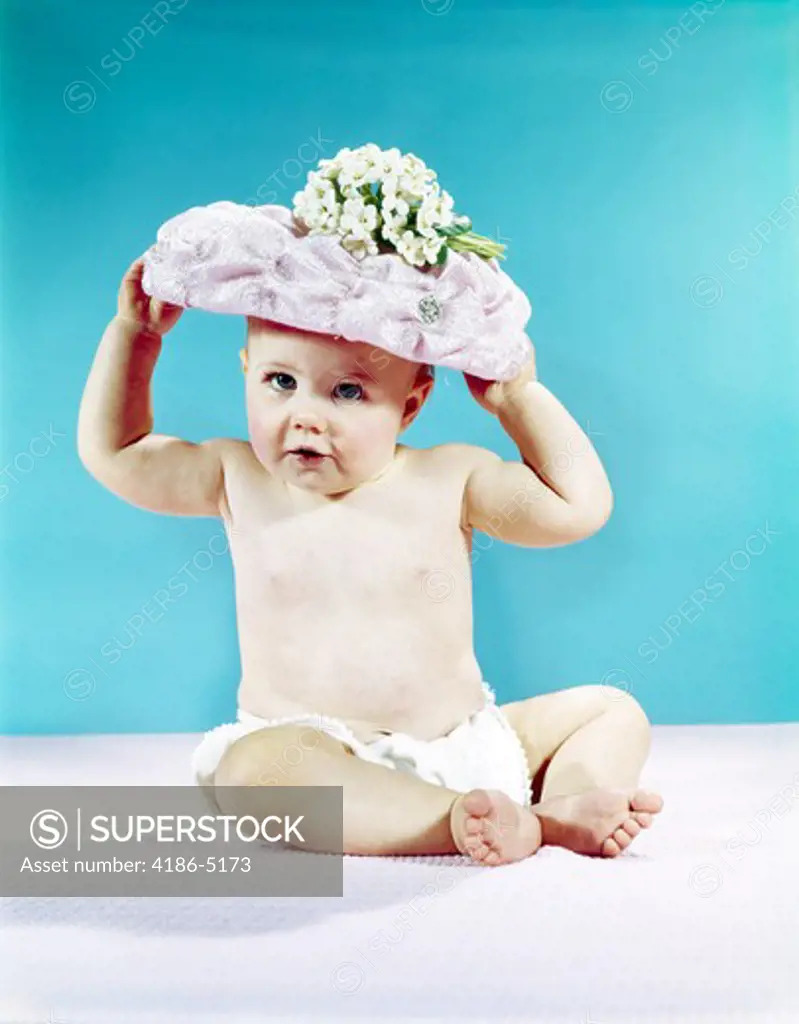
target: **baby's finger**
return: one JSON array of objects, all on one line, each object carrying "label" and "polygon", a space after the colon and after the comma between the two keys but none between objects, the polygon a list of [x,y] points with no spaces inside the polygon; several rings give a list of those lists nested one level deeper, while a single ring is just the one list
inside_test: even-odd
[{"label": "baby's finger", "polygon": [[135,300],[141,297],[142,293],[141,281],[144,269],[144,262],[143,257],[139,257],[130,265],[123,276],[120,291],[124,293],[129,299]]},{"label": "baby's finger", "polygon": [[124,282],[140,281],[142,277],[144,268],[144,259],[143,254],[132,262],[126,271],[123,277]]},{"label": "baby's finger", "polygon": [[178,304],[174,304],[167,301],[162,301],[162,315],[169,317],[176,315],[174,314],[182,315],[184,307]]}]

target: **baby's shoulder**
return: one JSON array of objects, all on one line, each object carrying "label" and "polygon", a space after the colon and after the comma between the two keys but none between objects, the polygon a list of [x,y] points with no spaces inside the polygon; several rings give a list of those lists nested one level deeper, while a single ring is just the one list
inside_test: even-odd
[{"label": "baby's shoulder", "polygon": [[218,442],[223,449],[225,454],[231,455],[240,454],[253,454],[252,446],[249,440],[229,437],[219,438]]},{"label": "baby's shoulder", "polygon": [[466,503],[467,485],[472,473],[480,466],[497,460],[498,456],[489,450],[482,447],[459,442],[448,442],[426,449],[416,449],[415,453],[419,460],[417,464],[420,468],[416,475],[417,479],[425,479],[428,484],[433,480],[460,505],[460,527],[465,530],[469,529],[466,517]]},{"label": "baby's shoulder", "polygon": [[438,469],[444,468],[464,477],[464,481],[474,469],[491,461],[496,461],[497,457],[495,453],[482,447],[460,442],[447,442],[425,449],[414,449],[422,463],[435,464]]},{"label": "baby's shoulder", "polygon": [[252,447],[249,441],[231,437],[215,438],[213,443],[220,459],[225,476],[237,470],[243,469],[251,465],[255,457]]},{"label": "baby's shoulder", "polygon": [[424,449],[414,449],[414,457],[413,464],[416,470],[412,477],[417,480],[425,480],[428,484],[434,481],[448,492],[458,495],[461,501],[464,501],[471,475],[480,467],[495,463],[500,460],[496,453],[482,447],[460,442],[448,442]]},{"label": "baby's shoulder", "polygon": [[231,504],[236,504],[251,488],[255,480],[263,474],[263,469],[260,465],[249,441],[230,437],[215,439],[214,443],[222,465],[223,491],[219,513],[227,520],[232,518]]}]

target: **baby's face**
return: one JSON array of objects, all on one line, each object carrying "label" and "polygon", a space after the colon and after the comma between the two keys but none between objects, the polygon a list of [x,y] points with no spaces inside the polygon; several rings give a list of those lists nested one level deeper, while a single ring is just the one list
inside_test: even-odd
[{"label": "baby's face", "polygon": [[[242,365],[246,372],[246,399],[250,442],[259,460],[272,475],[293,486],[328,495],[350,490],[381,473],[393,459],[398,434],[413,421],[433,383],[418,364],[403,360],[371,345],[288,328],[262,320],[248,320],[248,349],[242,351]],[[303,446],[322,454],[315,458],[296,453]]]}]

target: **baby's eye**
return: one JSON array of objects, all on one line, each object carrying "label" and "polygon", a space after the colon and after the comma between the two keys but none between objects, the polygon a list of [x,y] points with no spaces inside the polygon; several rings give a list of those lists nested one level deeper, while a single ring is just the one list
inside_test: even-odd
[{"label": "baby's eye", "polygon": [[265,374],[262,380],[269,383],[275,382],[278,385],[275,390],[281,391],[286,390],[290,390],[296,382],[292,375],[284,372],[271,372]]},{"label": "baby's eye", "polygon": [[353,400],[362,397],[364,393],[361,385],[355,382],[343,382],[336,385],[333,393],[346,400]]}]

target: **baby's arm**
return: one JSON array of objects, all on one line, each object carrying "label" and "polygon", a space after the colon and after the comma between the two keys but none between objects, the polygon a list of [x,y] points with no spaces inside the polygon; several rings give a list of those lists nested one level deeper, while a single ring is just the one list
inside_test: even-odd
[{"label": "baby's arm", "polygon": [[140,286],[144,263],[138,258],[126,272],[119,291],[117,315],[108,324],[97,351],[82,397],[78,420],[78,453],[86,469],[105,487],[131,504],[156,512],[175,515],[219,516],[224,492],[222,452],[227,442],[221,438],[197,444],[152,432],[151,378],[162,347],[162,335],[172,328],[182,313],[181,307],[154,300]]},{"label": "baby's arm", "polygon": [[473,378],[470,387],[478,391],[480,404],[495,414],[506,432],[517,445],[523,462],[507,462],[486,449],[474,449],[472,468],[465,487],[464,516],[467,525],[489,533],[508,543],[531,547],[561,546],[585,538],[598,531],[610,516],[613,504],[612,491],[602,463],[590,440],[557,398],[536,379],[531,365],[512,385],[487,389]]}]

